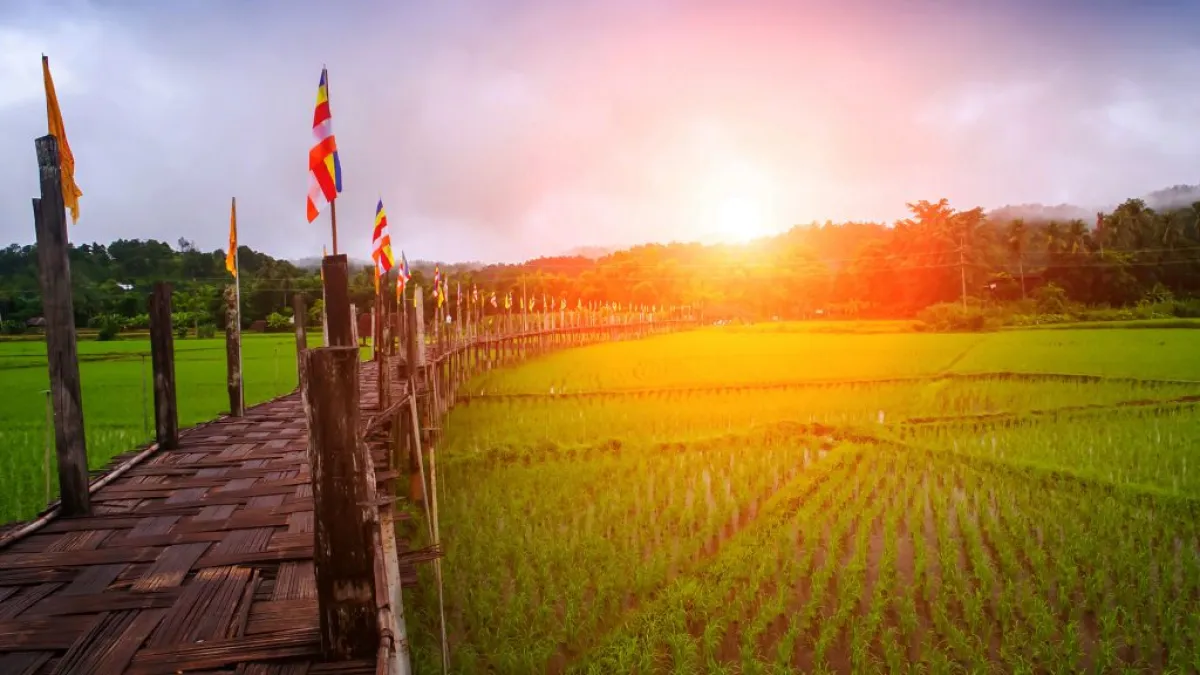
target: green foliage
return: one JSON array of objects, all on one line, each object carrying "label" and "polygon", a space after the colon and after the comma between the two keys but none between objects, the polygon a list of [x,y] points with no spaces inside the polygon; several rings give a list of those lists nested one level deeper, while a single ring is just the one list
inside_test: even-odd
[{"label": "green foliage", "polygon": [[[1007,331],[983,334],[915,334],[821,333],[805,325],[767,324],[700,331],[558,353],[482,376],[464,387],[475,398],[451,411],[437,457],[443,542],[447,631],[457,637],[449,672],[1061,672],[1141,670],[1190,673],[1200,642],[1200,566],[1194,555],[1200,487],[1193,442],[1200,433],[1200,382],[1133,381],[1120,376],[1200,379],[1200,358],[1190,331],[1144,330]],[[418,568],[422,583],[405,595],[415,667],[438,671],[440,599],[429,568]],[[421,544],[426,524],[416,521],[407,531]],[[1097,379],[1040,373],[1113,375]]]},{"label": "green foliage", "polygon": [[197,338],[204,339],[210,339],[214,337],[216,333],[216,327],[211,323],[200,323],[197,328]]},{"label": "green foliage", "polygon": [[20,335],[25,333],[26,329],[25,323],[22,321],[9,319],[9,320],[0,321],[0,334],[9,335]]},{"label": "green foliage", "polygon": [[89,327],[97,329],[97,339],[100,341],[109,341],[115,339],[123,327],[125,322],[124,318],[118,315],[112,314],[107,314],[94,317],[89,321]]},{"label": "green foliage", "polygon": [[278,312],[274,312],[267,317],[267,327],[270,332],[283,332],[289,330],[291,326],[289,318]]},{"label": "green foliage", "polygon": [[1050,283],[1037,289],[1033,295],[1039,312],[1045,314],[1066,314],[1069,307],[1069,300],[1065,290],[1060,286],[1054,283]]},{"label": "green foliage", "polygon": [[924,330],[939,332],[978,332],[997,329],[1001,322],[998,317],[976,305],[970,304],[965,307],[960,303],[951,302],[932,305],[920,311],[917,316],[918,320],[922,322]]},{"label": "green foliage", "polygon": [[[1053,306],[1037,310],[1044,314],[1070,314],[1075,306],[1133,307],[1144,299],[1153,304],[1200,295],[1200,206],[1157,212],[1132,199],[1105,216],[1101,232],[1084,223],[986,218],[980,209],[956,210],[945,199],[910,203],[911,217],[890,226],[884,223],[808,224],[747,246],[680,244],[638,246],[594,259],[563,256],[530,260],[517,265],[442,265],[451,278],[451,296],[477,285],[485,299],[492,293],[562,301],[573,308],[579,303],[701,307],[709,319],[807,319],[912,318],[928,306],[962,301],[964,284],[969,302],[990,306],[1036,297],[1040,288],[1051,286],[1063,290]],[[162,242],[120,240],[108,245],[83,245],[70,250],[78,321],[100,314],[137,315],[146,312],[146,298],[154,280],[174,283],[174,307],[221,325],[225,281],[223,251],[201,252],[181,241],[179,252]],[[310,300],[310,324],[319,323],[320,274],[241,246],[242,319],[246,325],[288,310],[294,293],[304,293]],[[13,246],[0,250],[0,316],[24,321],[41,314],[34,247]],[[368,265],[350,269],[350,301],[366,308],[374,297],[373,269]],[[428,301],[432,264],[414,262],[412,284],[423,288]],[[388,303],[394,301],[394,282],[383,286]],[[427,321],[432,318],[434,302],[426,302]]]}]

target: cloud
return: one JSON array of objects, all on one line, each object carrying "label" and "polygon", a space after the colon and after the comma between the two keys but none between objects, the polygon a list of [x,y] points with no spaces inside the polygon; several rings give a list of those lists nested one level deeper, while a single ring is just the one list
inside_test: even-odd
[{"label": "cloud", "polygon": [[809,3],[535,2],[356,3],[337,10],[319,3],[153,2],[120,3],[76,1],[0,5],[0,203],[0,240],[32,241],[29,200],[37,192],[31,140],[45,129],[38,54],[49,53],[85,197],[74,240],[187,236],[207,249],[223,246],[229,197],[237,195],[243,242],[282,256],[310,256],[329,240],[327,216],[310,226],[302,216],[312,109],[320,66],[327,63],[346,188],[338,202],[339,240],[355,256],[366,256],[375,200],[383,197],[396,241],[413,258],[509,260],[579,247],[720,236],[722,203],[751,203],[776,230],[809,220],[890,219],[902,215],[905,201],[946,196],[962,208],[1065,199],[1100,204],[1194,178],[1191,159],[1199,148],[1188,128],[1199,112],[1197,40],[1185,30],[1187,12],[1100,2],[1086,12],[1059,3],[958,4],[953,12],[940,3]]}]

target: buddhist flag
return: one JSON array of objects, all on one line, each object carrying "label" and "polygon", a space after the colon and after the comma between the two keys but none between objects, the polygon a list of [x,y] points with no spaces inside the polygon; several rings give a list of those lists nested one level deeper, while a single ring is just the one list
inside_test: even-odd
[{"label": "buddhist flag", "polygon": [[398,272],[397,285],[398,294],[403,294],[407,283],[410,280],[411,276],[406,257],[403,251]]},{"label": "buddhist flag", "polygon": [[342,190],[342,181],[340,163],[332,124],[329,98],[327,69],[323,68],[319,84],[313,122],[314,145],[311,149],[309,158],[310,182],[307,200],[307,216],[310,223],[315,220],[321,210],[333,201]]},{"label": "buddhist flag", "polygon": [[229,241],[225,264],[226,268],[232,275],[236,279],[238,275],[237,266],[237,245],[236,210],[236,198],[232,198],[230,222]]},{"label": "buddhist flag", "polygon": [[375,262],[377,278],[391,270],[394,264],[394,258],[391,243],[386,213],[381,200],[377,204],[372,242],[372,257]]},{"label": "buddhist flag", "polygon": [[491,291],[490,298],[491,304],[493,308],[497,308],[498,304],[496,295],[494,291]]},{"label": "buddhist flag", "polygon": [[79,210],[79,198],[82,194],[74,179],[74,159],[66,137],[61,112],[48,63],[48,57],[42,55],[42,61],[48,120],[48,133],[57,139],[64,206],[71,211],[72,224],[78,221]]}]

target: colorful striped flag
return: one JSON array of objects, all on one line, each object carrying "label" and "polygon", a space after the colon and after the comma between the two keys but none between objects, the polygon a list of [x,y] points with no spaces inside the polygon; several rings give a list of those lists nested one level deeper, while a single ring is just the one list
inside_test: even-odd
[{"label": "colorful striped flag", "polygon": [[48,120],[48,133],[56,138],[58,147],[63,202],[65,207],[70,211],[73,223],[77,222],[79,214],[79,198],[82,194],[74,179],[74,159],[66,137],[60,108],[48,63],[48,57],[42,55],[42,61]]},{"label": "colorful striped flag", "polygon": [[225,263],[227,271],[236,279],[238,275],[237,266],[237,246],[236,213],[236,198],[232,198],[231,206],[230,227],[228,248]]},{"label": "colorful striped flag", "polygon": [[404,252],[402,251],[401,261],[398,272],[397,285],[397,293],[402,296],[406,287],[407,282],[410,280],[411,276],[408,264]]},{"label": "colorful striped flag", "polygon": [[321,210],[333,201],[342,190],[342,180],[340,163],[332,124],[328,88],[327,69],[323,68],[321,75],[314,114],[313,129],[314,145],[310,151],[309,161],[310,175],[310,183],[307,200],[307,216],[310,223],[315,220]]},{"label": "colorful striped flag", "polygon": [[376,277],[388,273],[394,265],[394,258],[391,243],[387,217],[381,200],[379,200],[376,211],[372,244],[372,257],[376,265]]}]

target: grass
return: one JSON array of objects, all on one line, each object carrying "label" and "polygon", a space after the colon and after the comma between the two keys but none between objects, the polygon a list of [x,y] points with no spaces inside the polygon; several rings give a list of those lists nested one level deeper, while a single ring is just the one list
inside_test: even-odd
[{"label": "grass", "polygon": [[1188,330],[1154,329],[1135,330],[1013,331],[980,334],[860,333],[832,334],[795,327],[788,331],[710,328],[665,336],[646,343],[623,342],[598,345],[581,352],[559,352],[515,370],[483,376],[471,385],[471,393],[565,393],[585,391],[702,386],[754,385],[820,380],[926,376],[941,373],[1015,372],[1032,373],[1061,373],[1200,381],[1200,350],[1196,346],[1196,334]]},{"label": "grass", "polygon": [[[45,456],[48,375],[43,342],[11,342],[0,344],[0,375],[5,382],[5,395],[0,414],[0,523],[25,519],[39,512],[47,504]],[[145,444],[153,438],[154,416],[149,341],[139,339],[108,342],[78,342],[85,426],[90,469],[103,468],[113,456]],[[176,372],[180,425],[186,427],[211,419],[228,410],[225,345],[224,338],[175,340]],[[243,340],[244,395],[248,406],[294,390],[297,380],[294,339],[291,335],[244,335]],[[57,497],[56,466],[51,458],[51,500]]]},{"label": "grass", "polygon": [[[1185,330],[1016,331],[981,335],[875,334],[862,326],[838,335],[786,325],[781,331],[733,326],[566,351],[482,376],[467,387],[474,396],[452,410],[438,459],[451,672],[711,673],[856,672],[1197,672],[1200,659],[1200,383],[1152,380],[1200,380],[1200,356]],[[438,669],[438,604],[429,570],[422,568],[423,583],[405,596],[417,669]],[[1096,375],[1099,379],[1045,376],[1048,372]]]}]

